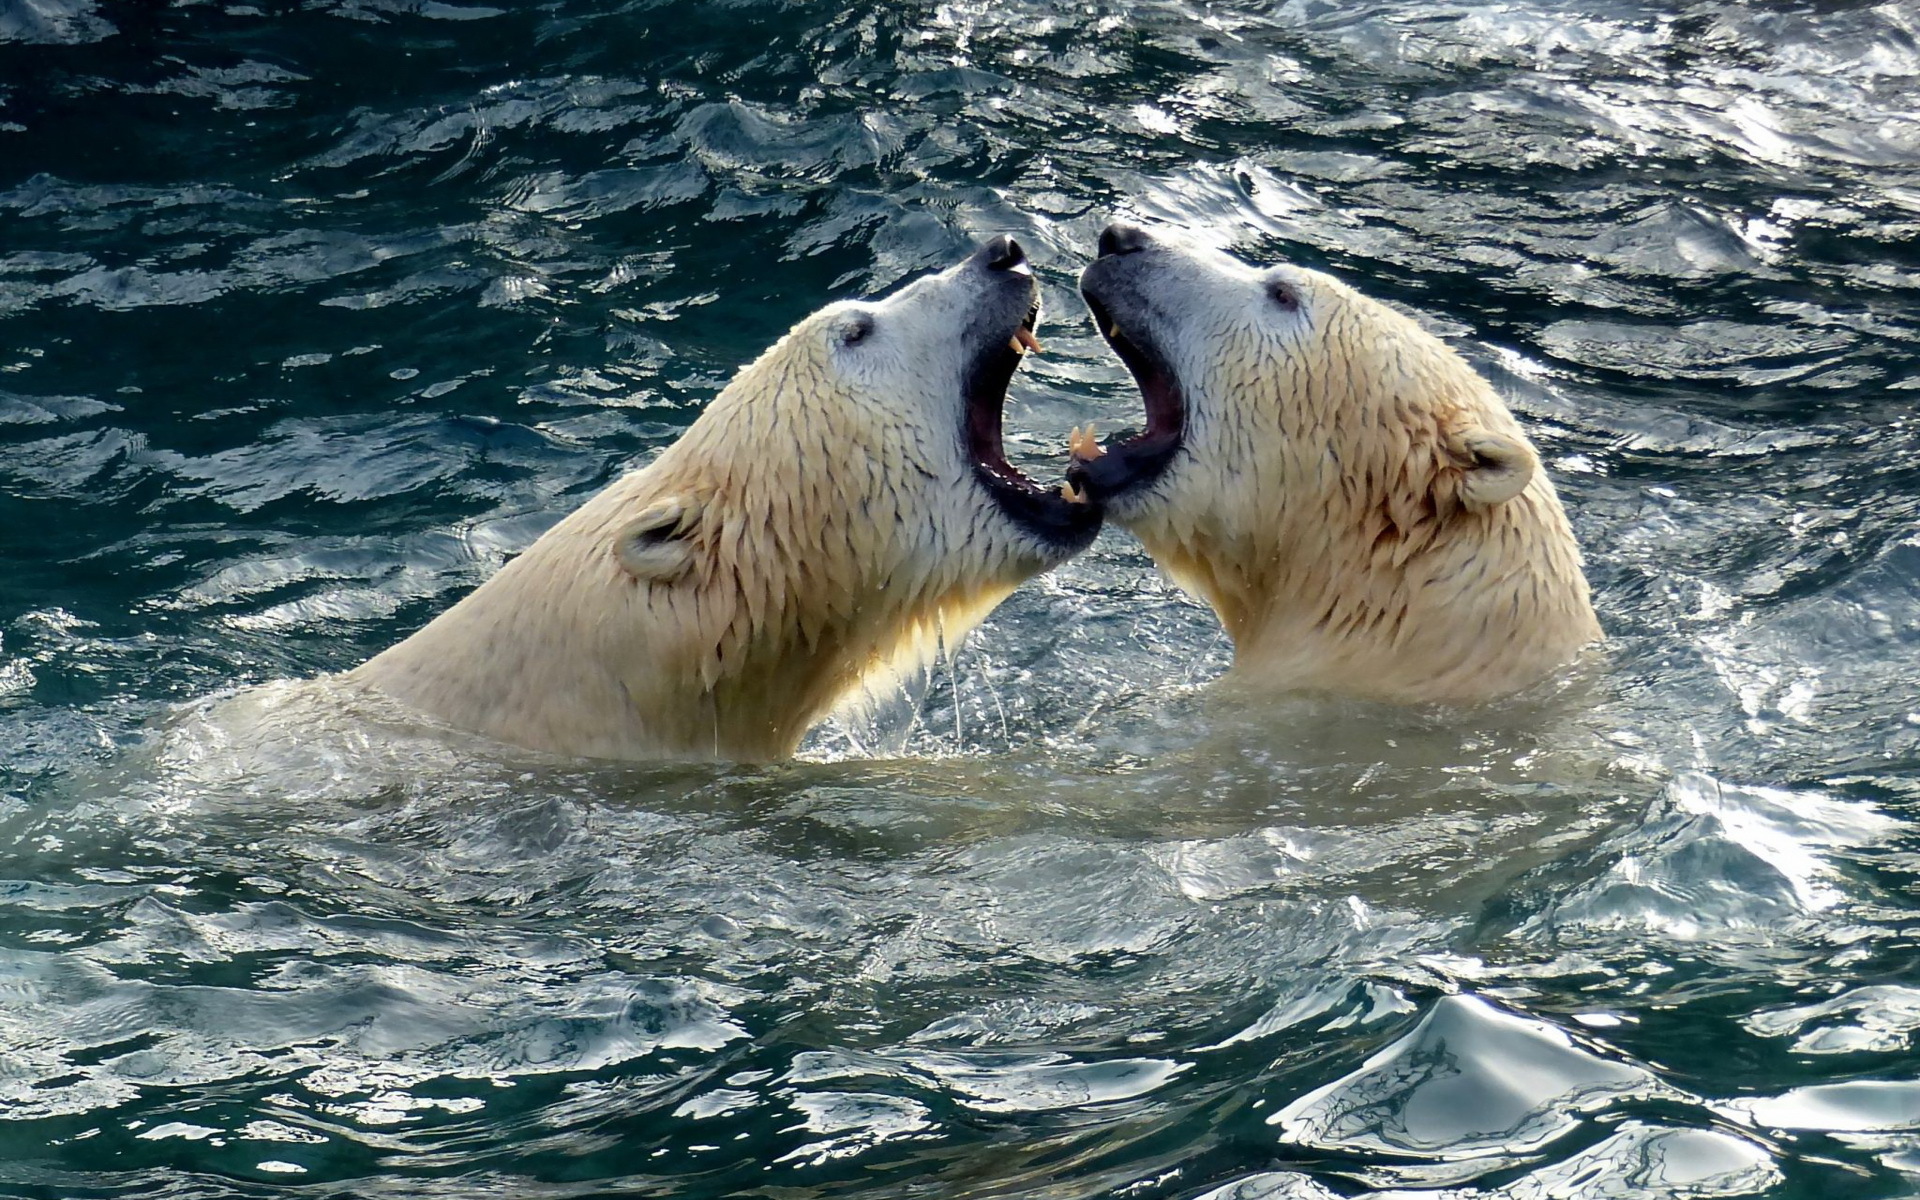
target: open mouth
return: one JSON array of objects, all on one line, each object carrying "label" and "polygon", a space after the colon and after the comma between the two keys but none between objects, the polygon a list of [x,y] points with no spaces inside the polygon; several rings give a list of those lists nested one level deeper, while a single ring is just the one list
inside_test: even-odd
[{"label": "open mouth", "polygon": [[[1101,524],[1101,509],[1078,488],[1066,482],[1049,488],[1036,483],[1007,460],[1003,438],[1004,409],[1010,380],[1027,353],[1042,350],[1035,334],[1040,305],[1036,295],[1023,318],[1001,339],[997,337],[973,364],[965,390],[965,443],[977,477],[1009,517],[1036,535],[1063,547],[1077,550],[1090,542]],[[1018,272],[1026,265],[1022,257],[1008,269]],[[1020,255],[1016,244],[1010,253]]]},{"label": "open mouth", "polygon": [[1083,296],[1103,337],[1132,374],[1143,398],[1146,424],[1144,431],[1114,437],[1103,446],[1095,437],[1092,425],[1074,430],[1069,439],[1068,486],[1103,504],[1117,497],[1151,486],[1165,472],[1182,445],[1186,423],[1186,406],[1174,372],[1148,337],[1130,335],[1093,293],[1083,285]]}]

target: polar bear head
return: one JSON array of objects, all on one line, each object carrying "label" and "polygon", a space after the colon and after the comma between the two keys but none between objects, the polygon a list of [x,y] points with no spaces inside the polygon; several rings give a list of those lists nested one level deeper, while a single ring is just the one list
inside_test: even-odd
[{"label": "polar bear head", "polygon": [[1030,264],[1014,239],[1001,235],[954,267],[910,284],[883,300],[835,302],[805,319],[736,377],[689,432],[648,471],[668,494],[658,518],[646,510],[629,522],[622,560],[645,582],[672,581],[683,569],[743,576],[781,563],[803,571],[792,600],[797,613],[808,610],[807,584],[838,580],[834,591],[850,598],[867,589],[1002,591],[1086,548],[1101,527],[1099,508],[1032,481],[1008,462],[1002,439],[1004,406],[1011,377],[1035,340],[1040,305]]},{"label": "polar bear head", "polygon": [[792,752],[806,730],[852,690],[941,637],[957,637],[1023,580],[1084,549],[1100,528],[1100,509],[1035,484],[1008,463],[1002,444],[1002,410],[1011,376],[1034,340],[1039,301],[1031,268],[1016,242],[1002,235],[959,264],[879,300],[836,302],[806,318],[732,380],[679,440],[649,465],[611,484],[429,627],[358,669],[362,680],[448,722],[527,747],[617,757],[775,758]]},{"label": "polar bear head", "polygon": [[1139,538],[1166,572],[1213,604],[1236,643],[1236,672],[1290,685],[1401,699],[1478,699],[1525,686],[1598,635],[1572,534],[1533,447],[1489,385],[1456,353],[1412,320],[1323,273],[1287,264],[1261,269],[1163,233],[1117,223],[1102,233],[1099,258],[1082,273],[1082,292],[1101,331],[1139,383],[1146,409],[1145,432],[1103,448],[1077,436],[1071,478]]}]

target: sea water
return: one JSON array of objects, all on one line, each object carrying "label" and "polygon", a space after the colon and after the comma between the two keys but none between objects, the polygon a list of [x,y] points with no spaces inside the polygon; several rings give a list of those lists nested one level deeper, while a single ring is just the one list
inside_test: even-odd
[{"label": "sea water", "polygon": [[[0,1192],[26,1197],[744,1196],[1264,1198],[1881,1197],[1920,1192],[1920,668],[1920,50],[1909,4],[1512,2],[661,3],[386,0],[174,4],[12,0],[0,17]],[[829,298],[880,294],[1004,231],[1029,249],[1047,301],[1040,340],[1012,388],[1009,454],[1035,477],[1057,478],[1070,427],[1137,423],[1139,399],[1079,305],[1073,280],[1115,215],[1176,227],[1251,258],[1319,266],[1418,316],[1492,378],[1539,444],[1585,548],[1608,643],[1592,663],[1523,701],[1463,712],[1241,697],[1211,686],[1232,655],[1211,613],[1164,582],[1123,530],[1021,592],[923,675],[815,734],[800,762],[769,767],[558,764],[428,731],[386,732],[286,681],[351,666],[422,625],[597,488],[667,445],[746,359]],[[250,686],[251,728],[203,701]]]}]

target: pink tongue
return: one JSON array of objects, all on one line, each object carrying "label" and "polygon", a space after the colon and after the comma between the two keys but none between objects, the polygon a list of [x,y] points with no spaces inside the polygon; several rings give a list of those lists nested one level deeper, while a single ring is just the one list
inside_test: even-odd
[{"label": "pink tongue", "polygon": [[1014,336],[1017,341],[1028,350],[1037,353],[1042,352],[1042,347],[1031,330],[1022,327],[1016,331]]}]

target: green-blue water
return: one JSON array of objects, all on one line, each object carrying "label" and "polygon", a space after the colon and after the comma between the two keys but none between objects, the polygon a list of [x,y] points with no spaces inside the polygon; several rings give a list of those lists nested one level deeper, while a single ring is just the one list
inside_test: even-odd
[{"label": "green-blue water", "polygon": [[[1920,1193],[1920,698],[1920,309],[1920,19],[1909,4],[1513,2],[776,4],[0,0],[0,1193],[36,1197],[399,1196],[1398,1197],[1879,1197]],[[1137,421],[1137,397],[1083,315],[1072,280],[1114,214],[1326,268],[1422,316],[1498,381],[1560,479],[1612,638],[1604,669],[1550,709],[1420,714],[1304,700],[1244,708],[1201,688],[1230,657],[1210,613],[1169,589],[1123,532],[1021,592],[909,694],[820,732],[803,762],[776,768],[534,767],[469,746],[371,739],[348,718],[303,735],[238,739],[181,705],[221,690],[350,666],[426,621],[592,490],[671,440],[744,360],[829,297],[879,293],[1001,231],[1028,247],[1047,291],[1046,353],[1015,379],[1010,452],[1035,475],[1055,478],[1071,425]]]}]

